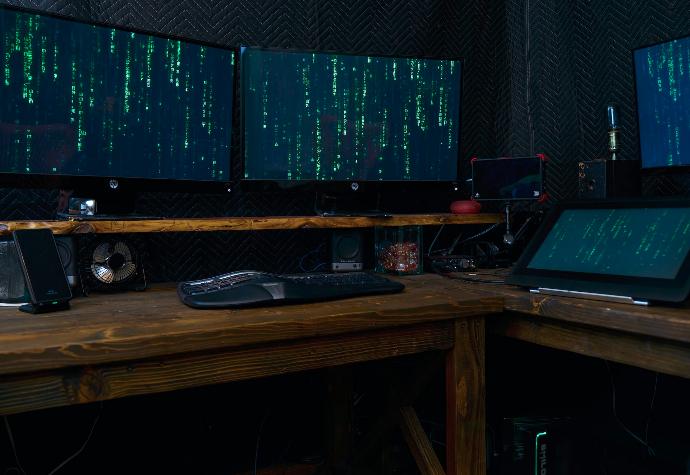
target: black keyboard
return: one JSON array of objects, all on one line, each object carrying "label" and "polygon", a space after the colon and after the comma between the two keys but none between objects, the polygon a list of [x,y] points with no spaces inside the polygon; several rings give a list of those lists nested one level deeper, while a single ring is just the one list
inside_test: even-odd
[{"label": "black keyboard", "polygon": [[276,274],[254,271],[237,271],[198,280],[178,283],[177,293],[184,304],[196,308],[233,308],[328,300],[374,294],[393,293],[403,291],[404,285],[381,276],[363,272],[338,273],[284,274]]}]

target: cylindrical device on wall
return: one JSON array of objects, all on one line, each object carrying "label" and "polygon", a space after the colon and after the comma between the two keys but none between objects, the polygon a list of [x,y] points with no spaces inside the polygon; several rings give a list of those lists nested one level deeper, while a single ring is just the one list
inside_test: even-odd
[{"label": "cylindrical device on wall", "polygon": [[619,143],[618,139],[619,131],[618,115],[616,107],[613,105],[608,105],[607,108],[608,130],[608,150],[610,155],[609,159],[614,160],[618,159],[617,154],[619,150]]}]

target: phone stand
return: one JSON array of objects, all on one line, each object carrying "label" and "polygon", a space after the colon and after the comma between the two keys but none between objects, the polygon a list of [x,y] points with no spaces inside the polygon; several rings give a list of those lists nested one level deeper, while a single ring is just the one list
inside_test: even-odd
[{"label": "phone stand", "polygon": [[41,304],[32,303],[28,303],[20,306],[18,310],[32,314],[47,313],[66,310],[70,309],[70,305],[69,301],[56,301],[58,302],[39,303]]}]

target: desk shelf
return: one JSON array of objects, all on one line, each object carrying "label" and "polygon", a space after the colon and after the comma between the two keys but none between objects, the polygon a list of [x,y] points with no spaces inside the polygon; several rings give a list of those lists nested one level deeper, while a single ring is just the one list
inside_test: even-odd
[{"label": "desk shelf", "polygon": [[379,226],[390,226],[461,224],[494,224],[502,221],[502,214],[468,214],[464,215],[448,214],[402,214],[389,217],[343,217],[297,216],[186,218],[139,220],[48,221],[0,221],[0,235],[8,235],[13,231],[22,229],[49,228],[56,234],[115,233],[201,232],[222,231],[248,231],[302,229],[361,228]]}]

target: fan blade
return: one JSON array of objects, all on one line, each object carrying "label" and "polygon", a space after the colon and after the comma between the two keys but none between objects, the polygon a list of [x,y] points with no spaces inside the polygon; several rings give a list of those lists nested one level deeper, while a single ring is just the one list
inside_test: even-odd
[{"label": "fan blade", "polygon": [[126,280],[136,273],[136,265],[128,261],[125,265],[116,271],[115,270],[113,281],[116,282],[121,282]]},{"label": "fan blade", "polygon": [[94,263],[91,267],[92,272],[97,279],[102,282],[109,284],[113,282],[114,274],[111,268],[107,266],[98,263]]},{"label": "fan blade", "polygon": [[128,245],[121,241],[119,241],[115,244],[114,249],[114,253],[119,253],[124,257],[125,261],[129,262],[132,261],[132,253]]},{"label": "fan blade", "polygon": [[104,263],[112,255],[110,243],[104,242],[97,246],[94,250],[92,255],[92,259],[94,263]]}]

